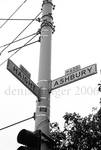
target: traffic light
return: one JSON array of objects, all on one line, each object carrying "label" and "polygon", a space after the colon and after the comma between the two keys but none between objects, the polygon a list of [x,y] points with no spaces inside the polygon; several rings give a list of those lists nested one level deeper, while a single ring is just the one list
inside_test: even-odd
[{"label": "traffic light", "polygon": [[17,139],[18,143],[22,144],[25,146],[21,146],[16,150],[40,150],[41,146],[41,130],[37,130],[34,132],[29,131],[25,129],[24,129],[20,131],[17,137]]},{"label": "traffic light", "polygon": [[21,146],[20,146],[17,150],[32,150],[27,147]]}]

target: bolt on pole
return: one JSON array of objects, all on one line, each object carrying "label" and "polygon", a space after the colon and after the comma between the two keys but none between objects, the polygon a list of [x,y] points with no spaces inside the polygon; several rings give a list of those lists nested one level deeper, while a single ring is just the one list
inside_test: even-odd
[{"label": "bolt on pole", "polygon": [[[50,114],[50,90],[49,90],[51,79],[51,41],[53,29],[53,24],[52,19],[53,21],[52,14],[52,6],[53,8],[52,0],[43,0],[42,9],[42,15],[41,32],[40,43],[41,41],[40,47],[40,51],[39,68],[38,85],[40,88],[40,96],[37,102],[36,112],[35,127],[36,130],[40,129],[40,130],[48,136],[49,136],[50,131],[49,133]],[[47,146],[44,144],[42,144],[41,149],[42,150],[49,150]]]}]

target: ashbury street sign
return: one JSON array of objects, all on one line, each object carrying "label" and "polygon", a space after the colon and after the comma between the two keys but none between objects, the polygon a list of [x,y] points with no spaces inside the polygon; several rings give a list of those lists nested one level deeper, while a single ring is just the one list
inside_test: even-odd
[{"label": "ashbury street sign", "polygon": [[73,73],[65,76],[63,76],[54,80],[53,80],[51,84],[52,84],[51,87],[52,85],[51,90],[53,90],[60,87],[71,83],[79,80],[87,77],[93,75],[97,73],[97,66],[98,65],[94,64],[89,66],[79,70],[79,71]]},{"label": "ashbury street sign", "polygon": [[35,95],[38,97],[39,97],[39,94],[40,90],[38,86],[29,78],[28,77],[18,66],[16,66],[9,58],[7,64],[7,69],[20,81]]},{"label": "ashbury street sign", "polygon": [[65,73],[65,75],[68,75],[78,71],[82,68],[81,67],[79,64],[78,66],[76,66],[66,70]]}]

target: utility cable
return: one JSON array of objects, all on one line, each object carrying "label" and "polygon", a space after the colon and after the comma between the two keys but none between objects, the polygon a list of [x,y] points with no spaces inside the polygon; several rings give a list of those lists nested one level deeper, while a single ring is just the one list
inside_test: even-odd
[{"label": "utility cable", "polygon": [[0,128],[0,131],[8,128],[16,125],[24,122],[34,118],[34,116],[31,117],[23,120],[10,125],[6,126],[2,128]]},{"label": "utility cable", "polygon": [[[27,44],[32,40],[39,34],[37,32],[36,35],[32,37],[30,40],[27,41],[23,46],[16,48],[15,49],[8,51],[8,53],[16,50],[19,50],[22,49],[23,47],[30,45],[30,44]],[[32,45],[34,42],[31,43]],[[40,41],[38,40],[38,41]],[[36,42],[36,41],[35,41]]]},{"label": "utility cable", "polygon": [[7,18],[9,19],[1,18],[0,19],[0,20],[4,21],[2,20],[11,21],[29,21],[34,19],[11,19]]},{"label": "utility cable", "polygon": [[22,46],[11,50],[7,52],[10,53],[11,52],[22,48],[33,44],[37,42],[39,42],[39,40],[32,42],[28,44]]},{"label": "utility cable", "polygon": [[17,36],[16,36],[11,43],[7,45],[8,46],[4,48],[0,53],[0,55],[13,43],[14,43],[17,38],[30,26],[33,22],[33,20],[34,22],[39,15],[40,15],[42,11],[29,23]]},{"label": "utility cable", "polygon": [[17,40],[12,43],[13,42],[6,44],[5,44],[1,46],[0,47],[1,48],[7,46],[7,45],[15,43],[25,39],[30,37],[36,34],[37,33],[33,33],[33,34],[27,36]]},{"label": "utility cable", "polygon": [[[5,63],[9,60],[7,59],[9,59],[14,56],[17,52],[19,52],[21,48],[16,51],[10,56],[0,64],[0,67]],[[34,37],[30,39],[27,43],[23,44],[25,45],[32,40],[35,36]]]},{"label": "utility cable", "polygon": [[12,14],[0,27],[1,28],[9,21],[12,16],[14,16],[15,13],[24,5],[27,0],[25,0],[13,13]]}]

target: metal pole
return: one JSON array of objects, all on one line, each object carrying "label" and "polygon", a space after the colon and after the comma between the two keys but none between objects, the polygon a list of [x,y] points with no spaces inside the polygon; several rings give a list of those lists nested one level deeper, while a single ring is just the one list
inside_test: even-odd
[{"label": "metal pole", "polygon": [[[35,130],[42,129],[40,130],[48,136],[49,136],[49,132],[50,114],[50,90],[51,72],[51,41],[52,33],[54,26],[53,28],[52,17],[52,6],[53,8],[52,0],[43,0],[42,9],[42,18],[41,31],[41,35],[40,40],[41,38],[40,52],[39,69],[38,85],[40,88],[40,97],[38,101],[37,102],[36,114],[35,125]],[[41,150],[49,150],[48,146],[46,144],[42,144],[41,146]]]}]

